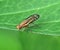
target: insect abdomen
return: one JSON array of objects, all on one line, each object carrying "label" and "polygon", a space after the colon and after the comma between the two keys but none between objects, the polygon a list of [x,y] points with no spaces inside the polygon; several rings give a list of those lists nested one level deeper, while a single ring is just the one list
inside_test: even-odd
[{"label": "insect abdomen", "polygon": [[28,23],[30,20],[30,24],[31,23],[38,19],[39,17],[39,15],[37,14],[35,14],[30,16],[26,19]]}]

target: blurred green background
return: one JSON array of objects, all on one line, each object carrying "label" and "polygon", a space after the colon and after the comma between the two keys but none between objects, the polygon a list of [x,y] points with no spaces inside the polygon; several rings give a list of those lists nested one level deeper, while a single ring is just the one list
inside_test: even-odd
[{"label": "blurred green background", "polygon": [[[60,0],[0,0],[0,50],[60,50]],[[40,16],[40,18],[36,21],[33,23],[29,25],[30,26],[19,30],[15,27],[19,24],[25,19],[31,15],[34,14],[39,14]]]}]

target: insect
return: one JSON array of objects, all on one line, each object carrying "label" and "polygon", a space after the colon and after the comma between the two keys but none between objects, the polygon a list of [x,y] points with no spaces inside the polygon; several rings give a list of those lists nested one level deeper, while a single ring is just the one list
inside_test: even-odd
[{"label": "insect", "polygon": [[27,18],[22,22],[20,22],[22,23],[18,25],[17,28],[18,29],[20,29],[27,26],[31,23],[38,19],[39,17],[39,15],[38,14],[34,14],[32,15]]}]

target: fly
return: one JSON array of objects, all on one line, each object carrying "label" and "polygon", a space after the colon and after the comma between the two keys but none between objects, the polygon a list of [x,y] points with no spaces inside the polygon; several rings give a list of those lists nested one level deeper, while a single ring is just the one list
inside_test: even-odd
[{"label": "fly", "polygon": [[32,15],[27,18],[22,22],[20,22],[22,23],[18,25],[17,28],[18,29],[19,29],[23,28],[27,26],[31,23],[38,19],[39,17],[39,15],[38,14],[34,14]]}]

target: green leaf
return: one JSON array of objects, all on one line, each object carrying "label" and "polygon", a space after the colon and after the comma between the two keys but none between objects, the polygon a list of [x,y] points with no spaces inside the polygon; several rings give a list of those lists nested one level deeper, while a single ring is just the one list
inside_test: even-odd
[{"label": "green leaf", "polygon": [[4,0],[0,1],[0,7],[1,5],[0,12],[0,28],[14,30],[18,30],[16,29],[16,25],[17,25],[26,18],[32,14],[39,14],[40,16],[39,20],[34,23],[32,27],[31,25],[29,29],[28,27],[29,30],[27,31],[31,31],[30,30],[35,33],[47,34],[52,35],[50,34],[55,35],[59,35],[60,31],[60,13],[59,15],[60,9],[60,4],[59,0],[55,1],[57,0],[52,1],[52,0],[47,1],[49,0],[36,0],[38,1],[34,0],[30,1],[31,0],[26,0],[24,3],[24,0],[12,0],[14,1],[10,0]]},{"label": "green leaf", "polygon": [[[18,50],[18,48],[21,50],[60,50],[60,49],[59,45],[60,47],[60,42],[59,37],[60,39],[59,35],[60,37],[60,0],[0,0],[0,32],[1,42],[0,43],[1,47],[0,48],[15,48],[12,50]],[[31,15],[34,14],[39,14],[40,16],[40,18],[36,21],[33,23],[29,25],[30,26],[19,30],[15,27],[19,24],[25,19]]]}]

